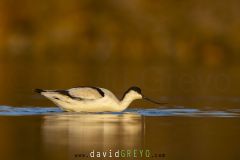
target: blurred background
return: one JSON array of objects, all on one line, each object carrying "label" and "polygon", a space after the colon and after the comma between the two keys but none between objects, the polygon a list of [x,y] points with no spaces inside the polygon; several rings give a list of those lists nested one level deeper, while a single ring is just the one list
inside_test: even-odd
[{"label": "blurred background", "polygon": [[[166,153],[168,160],[181,159],[204,159],[233,160],[240,159],[239,148],[239,143],[240,73],[240,0],[234,0],[139,0],[11,0],[0,0],[0,129],[0,143],[1,159],[66,159],[87,149],[98,149],[104,152],[106,148],[119,149],[131,149],[145,147],[156,153]],[[113,91],[120,99],[126,89],[134,85],[141,87],[145,95],[159,101],[165,101],[169,103],[165,108],[198,108],[202,110],[208,109],[222,115],[224,110],[237,112],[237,117],[198,117],[193,115],[188,117],[168,116],[149,116],[122,114],[100,115],[82,115],[62,113],[49,113],[32,116],[2,116],[5,106],[10,106],[10,113],[20,110],[16,107],[31,107],[27,112],[47,106],[51,107],[56,105],[32,91],[36,88],[51,89],[64,89],[80,86],[100,86]],[[141,101],[137,101],[130,107],[147,108],[153,109],[158,106]],[[153,115],[155,111],[149,110]]]},{"label": "blurred background", "polygon": [[[240,26],[240,0],[204,0],[200,1],[192,0],[179,1],[173,0],[166,1],[158,0],[123,0],[119,1],[107,0],[71,0],[67,1],[59,0],[38,0],[34,1],[28,0],[17,1],[13,0],[0,0],[0,105],[23,106],[53,106],[52,103],[33,93],[33,88],[64,89],[79,86],[90,85],[103,87],[111,90],[120,98],[124,91],[133,85],[141,86],[145,94],[158,100],[168,101],[172,105],[195,107],[219,107],[238,108],[240,103],[240,78],[239,74],[240,70],[240,34],[239,30]],[[147,106],[148,104],[135,102],[136,106]]]}]

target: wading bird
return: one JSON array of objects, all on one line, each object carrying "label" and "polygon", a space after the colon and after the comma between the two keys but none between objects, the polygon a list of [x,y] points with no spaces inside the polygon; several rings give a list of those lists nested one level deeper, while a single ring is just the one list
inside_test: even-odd
[{"label": "wading bird", "polygon": [[106,89],[102,88],[94,87],[76,87],[78,88],[73,88],[66,90],[51,90],[35,89],[35,92],[39,93],[47,98],[53,102],[63,110],[65,111],[80,112],[120,112],[124,110],[135,100],[140,99],[144,99],[153,103],[160,104],[158,105],[166,104],[164,103],[160,103],[152,100],[148,98],[143,95],[140,88],[138,87],[132,87],[127,90],[124,94],[122,99],[120,100],[110,91]]}]

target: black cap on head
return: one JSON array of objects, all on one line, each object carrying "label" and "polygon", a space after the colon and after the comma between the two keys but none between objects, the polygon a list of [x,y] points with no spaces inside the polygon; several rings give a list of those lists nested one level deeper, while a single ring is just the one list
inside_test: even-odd
[{"label": "black cap on head", "polygon": [[134,91],[140,94],[142,94],[141,91],[142,90],[138,87],[135,86],[131,87],[124,93],[124,94],[122,98],[123,99],[127,93],[131,92],[129,91]]},{"label": "black cap on head", "polygon": [[132,90],[135,91],[140,94],[142,94],[141,89],[138,87],[134,86],[132,87],[131,87],[127,90],[130,91]]}]

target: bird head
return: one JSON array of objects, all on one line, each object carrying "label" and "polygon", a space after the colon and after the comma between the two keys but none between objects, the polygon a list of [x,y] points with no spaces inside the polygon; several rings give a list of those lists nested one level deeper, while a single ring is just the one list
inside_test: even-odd
[{"label": "bird head", "polygon": [[153,103],[162,105],[163,104],[167,104],[165,103],[158,102],[147,97],[142,94],[142,91],[139,87],[133,86],[134,87],[130,87],[124,94],[123,99],[126,95],[132,98],[133,99],[143,99],[145,100]]}]

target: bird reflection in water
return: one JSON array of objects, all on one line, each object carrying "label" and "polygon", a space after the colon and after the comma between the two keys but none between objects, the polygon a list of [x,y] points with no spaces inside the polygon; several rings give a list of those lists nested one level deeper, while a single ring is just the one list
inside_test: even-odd
[{"label": "bird reflection in water", "polygon": [[64,114],[45,116],[42,128],[42,132],[43,140],[47,146],[44,146],[45,150],[51,151],[62,150],[62,148],[68,149],[68,154],[90,153],[92,150],[99,151],[104,151],[124,149],[132,149],[139,148],[143,147],[144,139],[144,119],[141,115],[124,113],[126,114],[68,114]]}]

